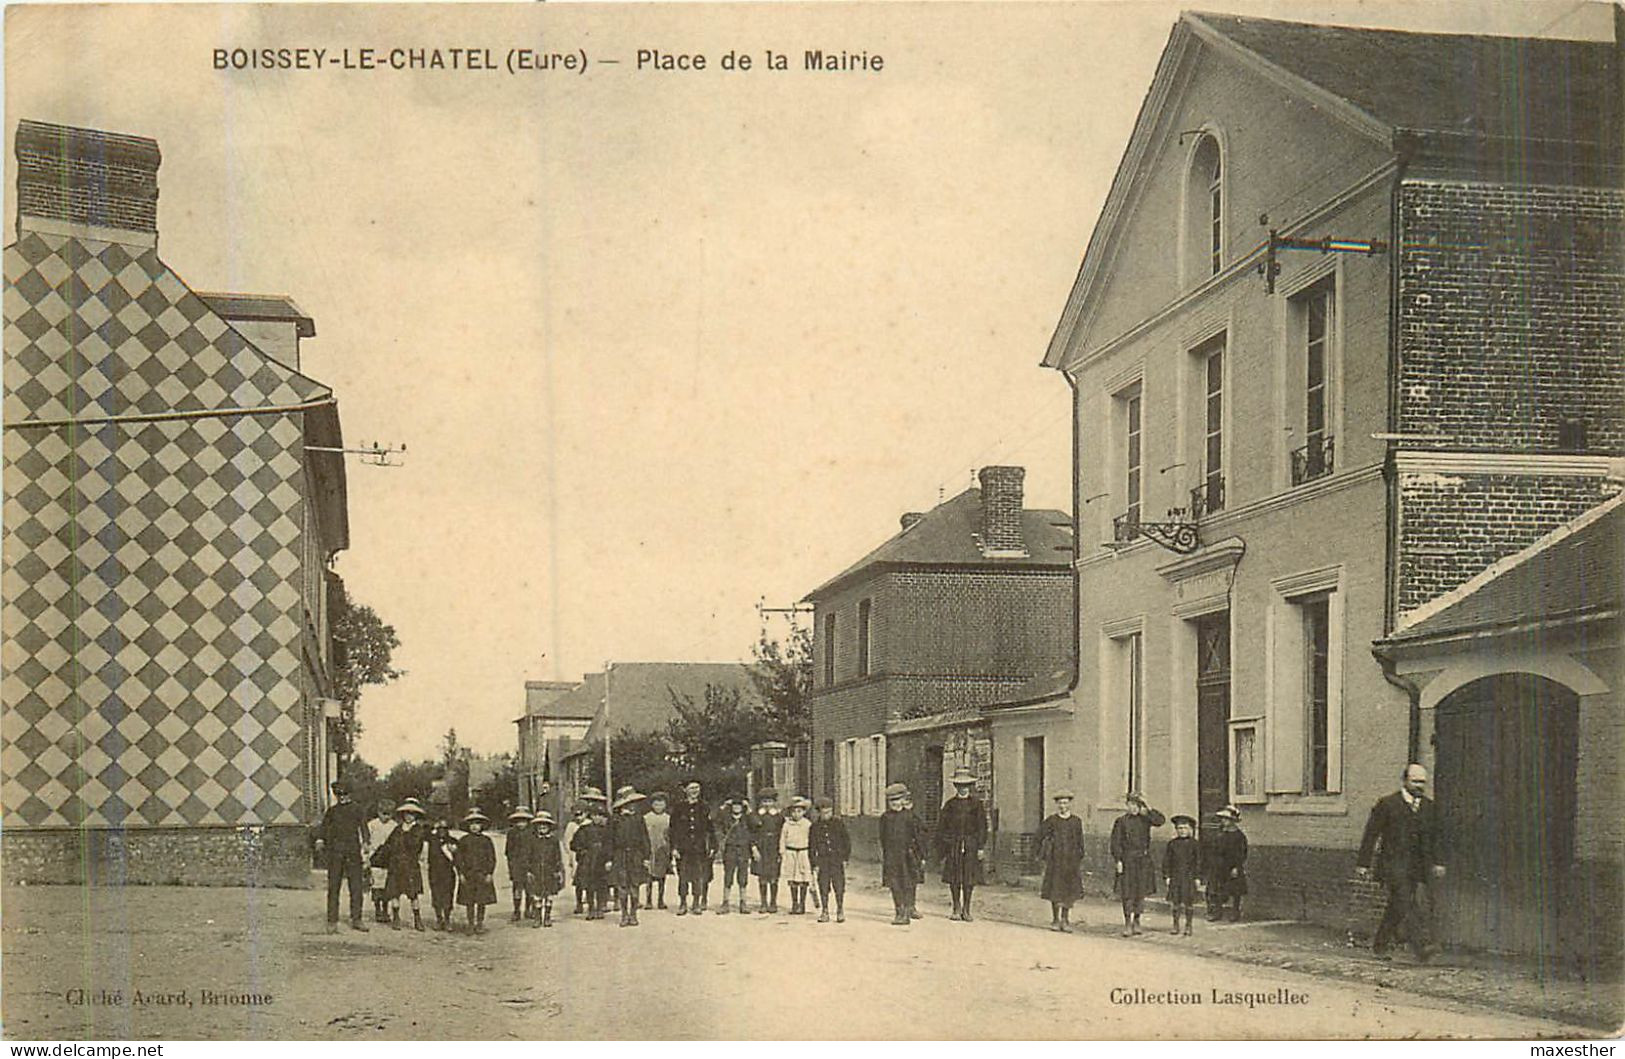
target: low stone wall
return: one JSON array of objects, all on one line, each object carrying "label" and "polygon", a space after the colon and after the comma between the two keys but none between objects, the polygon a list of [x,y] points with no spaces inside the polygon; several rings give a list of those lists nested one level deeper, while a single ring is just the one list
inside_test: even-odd
[{"label": "low stone wall", "polygon": [[108,885],[200,885],[270,887],[307,887],[312,863],[307,827],[299,826],[196,828],[63,829],[39,830],[8,828],[0,833],[0,868],[5,882]]}]

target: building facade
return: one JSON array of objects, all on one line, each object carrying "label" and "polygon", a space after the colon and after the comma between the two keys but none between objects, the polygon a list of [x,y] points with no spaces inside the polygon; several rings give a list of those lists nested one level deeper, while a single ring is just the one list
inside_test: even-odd
[{"label": "building facade", "polygon": [[[1625,310],[1616,112],[1595,103],[1617,89],[1611,47],[1601,44],[1346,29],[1187,13],[1174,28],[1045,361],[1075,386],[1078,436],[1080,651],[1072,693],[994,721],[1001,757],[1040,735],[1079,794],[1100,883],[1110,884],[1103,847],[1126,790],[1139,788],[1163,811],[1209,814],[1233,802],[1251,841],[1251,901],[1259,912],[1371,928],[1351,870],[1367,812],[1414,759],[1437,765],[1441,787],[1470,777],[1436,757],[1431,719],[1373,650],[1444,594],[1620,492],[1625,451]],[[1472,796],[1541,813],[1537,792],[1474,789]],[[1511,62],[1545,73],[1513,86],[1494,73]],[[1013,787],[1000,784],[1001,809],[1012,811]]]},{"label": "building facade", "polygon": [[558,816],[558,800],[551,795],[556,779],[561,773],[562,758],[583,738],[597,707],[569,694],[581,686],[580,682],[556,681],[525,681],[525,715],[516,719],[517,733],[516,768],[520,803],[539,811],[544,808]]},{"label": "building facade", "polygon": [[[836,800],[840,813],[851,818],[857,856],[875,856],[876,819],[885,809],[883,790],[890,781],[909,784],[917,812],[930,827],[949,789],[945,780],[958,766],[970,767],[978,775],[978,795],[991,806],[995,784],[994,743],[984,707],[1016,696],[1030,681],[1067,664],[1073,608],[1071,519],[1064,512],[1024,508],[1024,470],[1018,467],[984,467],[979,484],[925,513],[904,515],[900,533],[805,597],[814,607],[814,679],[811,734],[813,789]],[[998,820],[1002,841],[1013,831],[1006,820]]]},{"label": "building facade", "polygon": [[232,316],[251,295],[198,296],[164,263],[157,252],[158,145],[151,139],[23,121],[17,129],[19,238],[5,250],[3,678],[0,682],[0,797],[8,878],[46,881],[267,883],[304,881],[310,864],[306,827],[322,813],[334,767],[330,596],[337,592],[332,557],[348,545],[345,475],[340,454],[309,449],[342,447],[334,393],[297,370],[298,339],[315,328],[284,299],[271,298],[277,319],[260,322],[293,363],[274,357],[234,326]]}]

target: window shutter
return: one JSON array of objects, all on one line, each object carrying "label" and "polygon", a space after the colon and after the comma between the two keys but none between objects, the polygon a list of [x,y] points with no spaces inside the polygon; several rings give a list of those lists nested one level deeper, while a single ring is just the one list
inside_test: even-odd
[{"label": "window shutter", "polygon": [[1272,643],[1271,690],[1266,730],[1270,752],[1268,785],[1270,792],[1298,793],[1304,789],[1304,776],[1306,737],[1305,726],[1305,684],[1303,619],[1298,607],[1287,601],[1277,601],[1271,608]]}]

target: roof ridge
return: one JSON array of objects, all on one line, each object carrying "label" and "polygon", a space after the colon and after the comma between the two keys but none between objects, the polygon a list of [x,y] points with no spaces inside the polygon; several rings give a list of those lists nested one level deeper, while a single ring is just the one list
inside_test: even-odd
[{"label": "roof ridge", "polygon": [[1410,612],[1394,629],[1394,635],[1407,630],[1437,615],[1501,576],[1577,533],[1625,503],[1625,491],[1588,509],[1580,515],[1556,528],[1518,551],[1503,557],[1461,584]]}]

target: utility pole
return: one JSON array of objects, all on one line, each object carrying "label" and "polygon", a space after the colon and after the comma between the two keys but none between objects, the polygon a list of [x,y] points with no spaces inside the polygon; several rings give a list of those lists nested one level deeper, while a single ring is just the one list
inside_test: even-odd
[{"label": "utility pole", "polygon": [[602,707],[605,759],[605,796],[613,801],[614,789],[612,767],[612,730],[610,722],[610,694],[612,670],[612,662],[606,661],[604,665],[604,695]]}]

